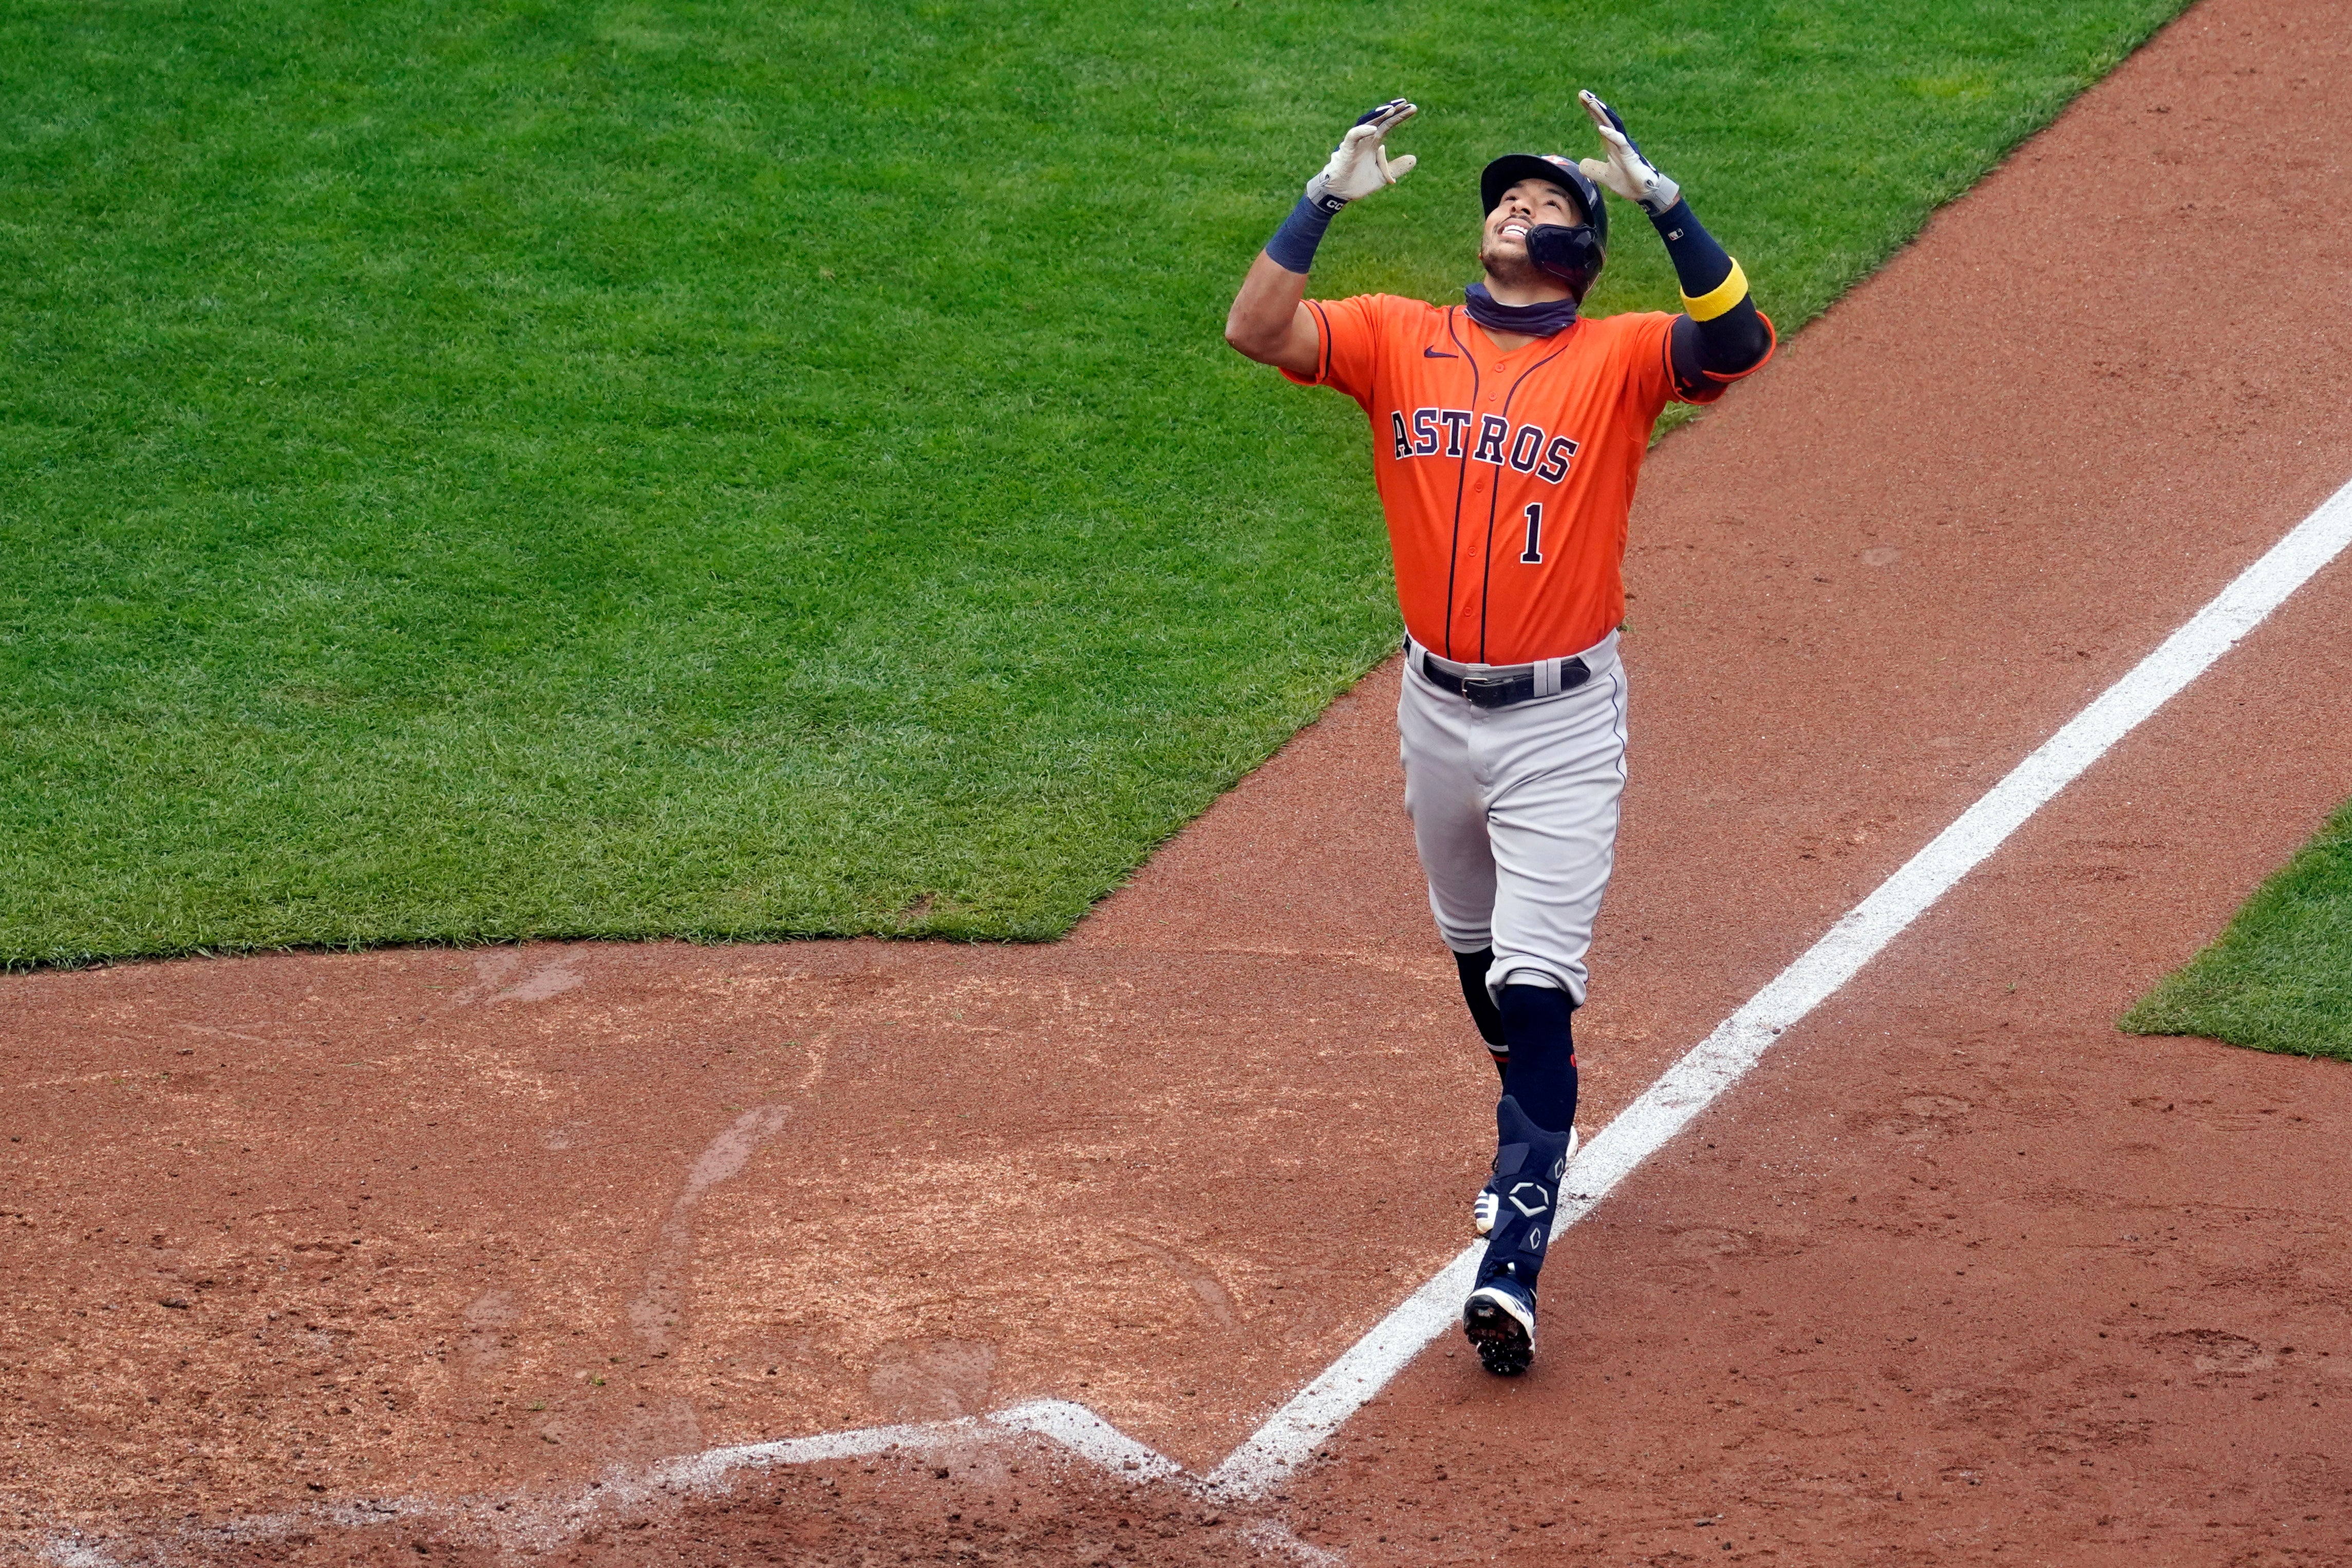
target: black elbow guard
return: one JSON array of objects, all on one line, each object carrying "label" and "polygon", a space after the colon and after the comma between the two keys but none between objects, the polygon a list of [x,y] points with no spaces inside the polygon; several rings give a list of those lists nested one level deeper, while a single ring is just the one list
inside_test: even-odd
[{"label": "black elbow guard", "polygon": [[1772,330],[1748,296],[1741,298],[1730,309],[1708,319],[1696,322],[1700,369],[1722,375],[1739,375],[1759,367],[1773,347]]},{"label": "black elbow guard", "polygon": [[1686,402],[1704,402],[1718,399],[1729,382],[1761,367],[1777,345],[1773,326],[1743,290],[1736,302],[1702,320],[1686,314],[1675,320],[1670,340],[1670,357],[1676,396]]}]

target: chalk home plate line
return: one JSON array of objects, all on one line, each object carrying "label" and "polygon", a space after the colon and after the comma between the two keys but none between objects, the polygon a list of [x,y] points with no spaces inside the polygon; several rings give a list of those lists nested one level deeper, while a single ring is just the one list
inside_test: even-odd
[{"label": "chalk home plate line", "polygon": [[[2347,484],[1997,784],[1669,1070],[1585,1145],[1570,1166],[1552,1234],[1555,1239],[1755,1066],[1774,1040],[1838,989],[2055,795],[2244,637],[2352,542],[2352,484]],[[1080,1405],[1058,1399],[1026,1402],[984,1416],[919,1425],[860,1428],[709,1450],[651,1466],[633,1480],[539,1512],[557,1531],[628,1496],[719,1490],[732,1471],[926,1449],[1021,1434],[1034,1434],[1118,1477],[1166,1483],[1235,1503],[1264,1498],[1454,1321],[1484,1243],[1471,1244],[1335,1361],[1205,1476],[1191,1472]],[[351,1523],[458,1513],[462,1505],[404,1500],[319,1507],[301,1517]],[[81,1538],[58,1535],[48,1548],[53,1562],[97,1565],[110,1561]],[[295,1523],[292,1515],[192,1531],[196,1535],[275,1534]]]}]

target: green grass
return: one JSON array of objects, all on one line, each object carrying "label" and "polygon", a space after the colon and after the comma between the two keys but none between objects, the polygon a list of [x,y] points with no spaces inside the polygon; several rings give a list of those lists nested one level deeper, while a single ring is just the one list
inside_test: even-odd
[{"label": "green grass", "polygon": [[[1472,272],[1476,167],[1506,147],[1589,148],[1571,91],[1604,90],[1728,243],[1784,329],[1806,320],[2168,16],[2178,0],[1493,4],[929,5],[887,1],[18,0],[0,30],[0,964],[276,946],[573,935],[735,937],[870,931],[1050,937],[1391,647],[1398,630],[1360,415],[1232,356],[1217,335],[1233,284],[1337,135],[1369,103],[1409,91],[1424,113],[1396,140],[1422,169],[1337,224],[1316,287],[1451,297]],[[1671,306],[1674,284],[1653,235],[1628,221],[1595,308]]]},{"label": "green grass", "polygon": [[2119,1021],[2124,1030],[2142,1034],[2203,1035],[2256,1050],[2352,1060],[2352,802],[2338,810],[2319,834],[2253,894],[2218,940],[2163,980]]}]

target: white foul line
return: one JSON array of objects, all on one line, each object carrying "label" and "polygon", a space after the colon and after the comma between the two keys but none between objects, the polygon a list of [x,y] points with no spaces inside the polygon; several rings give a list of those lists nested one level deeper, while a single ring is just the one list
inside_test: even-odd
[{"label": "white foul line", "polygon": [[[1555,1239],[1755,1065],[1775,1039],[1829,997],[2044,804],[2149,715],[2203,672],[2352,541],[2352,484],[2347,484],[2001,780],[1613,1119],[1580,1154],[1570,1166],[1552,1234]],[[1240,1499],[1263,1494],[1310,1454],[1454,1321],[1472,1281],[1483,1243],[1472,1244],[1270,1418],[1208,1476],[1208,1484]]]},{"label": "white foul line", "polygon": [[[1617,1185],[1754,1066],[1777,1037],[1832,994],[2045,803],[2222,655],[2352,542],[2352,484],[2345,485],[2156,649],[2024,760],[1615,1117],[1573,1160],[1552,1234],[1555,1239],[1596,1207]],[[1208,1475],[1199,1479],[1082,1406],[1060,1400],[1032,1401],[975,1419],[849,1430],[706,1451],[657,1465],[645,1479],[652,1485],[688,1490],[716,1489],[735,1468],[804,1463],[967,1441],[989,1428],[1041,1435],[1106,1470],[1139,1481],[1170,1481],[1240,1501],[1262,1497],[1318,1448],[1433,1339],[1452,1326],[1473,1278],[1483,1242],[1461,1252],[1281,1408]],[[47,1553],[58,1564],[105,1564],[109,1560],[75,1540],[51,1538]],[[377,1505],[383,1515],[432,1511],[427,1504]]]}]

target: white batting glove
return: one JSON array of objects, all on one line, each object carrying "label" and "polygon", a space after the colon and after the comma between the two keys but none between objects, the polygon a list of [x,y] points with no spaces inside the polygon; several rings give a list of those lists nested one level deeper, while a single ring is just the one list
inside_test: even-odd
[{"label": "white batting glove", "polygon": [[1617,113],[1590,90],[1580,91],[1579,100],[1592,121],[1604,145],[1606,160],[1580,159],[1579,167],[1590,178],[1655,216],[1672,209],[1680,197],[1679,186],[1653,165],[1632,140]]},{"label": "white batting glove", "polygon": [[1417,112],[1417,106],[1401,98],[1374,108],[1346,133],[1323,169],[1309,180],[1305,190],[1307,200],[1334,214],[1344,204],[1396,183],[1418,163],[1415,154],[1389,159],[1383,141],[1390,131]]}]

